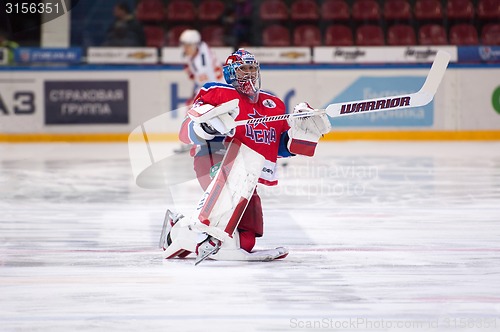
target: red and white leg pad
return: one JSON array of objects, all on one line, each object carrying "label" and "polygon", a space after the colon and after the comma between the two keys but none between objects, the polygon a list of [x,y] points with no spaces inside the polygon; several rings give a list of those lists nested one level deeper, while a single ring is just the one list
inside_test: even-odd
[{"label": "red and white leg pad", "polygon": [[234,139],[228,147],[227,151],[215,176],[201,198],[195,212],[190,221],[194,228],[199,231],[210,235],[222,241],[226,241],[230,239],[236,229],[254,191],[256,187],[264,165],[265,158],[261,155]]},{"label": "red and white leg pad", "polygon": [[240,248],[239,237],[237,227],[258,182],[264,163],[264,157],[234,139],[229,146],[220,167],[212,181],[202,196],[193,215],[178,222],[173,226],[170,233],[171,243],[165,250],[164,255],[166,259],[184,255],[188,252],[195,252],[198,233],[206,233],[222,241],[222,245],[218,252],[209,258],[220,260],[247,260],[264,261],[285,257],[288,253],[288,249],[280,248],[249,253]]},{"label": "red and white leg pad", "polygon": [[229,241],[225,241],[217,253],[208,257],[215,260],[232,261],[271,261],[277,259],[285,258],[288,254],[288,249],[281,247],[273,249],[259,250],[255,250],[249,253],[245,250],[240,248],[238,231],[235,231],[233,238],[235,240]]}]

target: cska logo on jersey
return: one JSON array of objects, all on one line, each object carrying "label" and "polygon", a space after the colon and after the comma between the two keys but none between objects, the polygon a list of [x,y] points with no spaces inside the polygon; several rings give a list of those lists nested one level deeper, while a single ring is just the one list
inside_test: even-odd
[{"label": "cska logo on jersey", "polygon": [[269,99],[265,99],[262,104],[266,107],[271,108],[275,108],[276,106],[275,102],[273,100]]},{"label": "cska logo on jersey", "polygon": [[[244,135],[252,140],[256,143],[269,145],[272,142],[276,142],[276,130],[272,127],[268,128],[267,124],[263,122],[264,123],[259,123],[251,125],[249,124],[245,125],[246,130]],[[247,115],[251,118],[261,118],[264,116],[260,115],[254,108],[254,113]],[[257,129],[260,124],[264,128]]]}]

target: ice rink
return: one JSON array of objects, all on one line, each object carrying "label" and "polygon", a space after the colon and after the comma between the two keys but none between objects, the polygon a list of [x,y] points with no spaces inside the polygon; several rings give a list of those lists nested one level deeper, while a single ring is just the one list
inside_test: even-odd
[{"label": "ice rink", "polygon": [[[263,263],[206,261],[195,267],[193,258],[164,261],[157,245],[166,208],[188,212],[198,198],[199,192],[195,181],[158,189],[143,189],[135,185],[130,166],[127,144],[0,144],[0,331],[301,331],[324,330],[389,331],[500,331],[500,142],[396,142],[322,142],[315,158],[296,157],[280,168],[280,185],[274,188],[259,187],[265,214],[265,236],[257,241],[258,248],[289,247],[290,253],[285,260]],[[180,175],[186,168],[181,166],[177,168]]]}]

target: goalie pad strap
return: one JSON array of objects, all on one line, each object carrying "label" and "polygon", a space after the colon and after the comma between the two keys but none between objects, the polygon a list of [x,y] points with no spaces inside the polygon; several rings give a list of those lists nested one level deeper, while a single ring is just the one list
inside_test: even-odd
[{"label": "goalie pad strap", "polygon": [[239,202],[230,219],[225,229],[223,230],[228,234],[233,234],[238,224],[243,214],[244,213],[249,201],[247,198],[241,197]]}]

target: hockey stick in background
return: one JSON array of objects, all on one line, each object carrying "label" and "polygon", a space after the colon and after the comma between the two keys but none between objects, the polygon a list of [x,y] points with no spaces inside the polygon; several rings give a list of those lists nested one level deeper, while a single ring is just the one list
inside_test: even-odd
[{"label": "hockey stick in background", "polygon": [[394,110],[424,106],[431,102],[437,90],[444,75],[450,59],[450,55],[446,52],[442,51],[438,51],[427,77],[423,85],[419,91],[415,93],[404,95],[390,96],[381,98],[361,100],[341,103],[336,103],[328,105],[326,109],[318,109],[312,112],[307,112],[295,113],[236,121],[236,126],[248,124],[255,124],[274,121],[284,120],[293,117],[306,117],[315,115],[319,112],[324,112],[331,117],[338,117],[352,115],[361,112],[376,112]]}]

